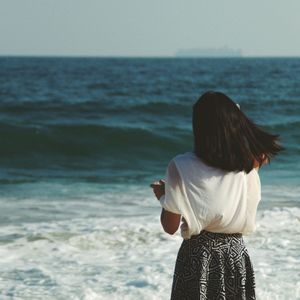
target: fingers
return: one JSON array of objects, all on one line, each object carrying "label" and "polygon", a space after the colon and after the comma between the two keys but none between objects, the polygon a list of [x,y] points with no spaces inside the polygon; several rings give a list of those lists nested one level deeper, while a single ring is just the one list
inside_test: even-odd
[{"label": "fingers", "polygon": [[162,180],[156,181],[150,184],[150,187],[154,188],[156,186],[160,186],[165,184],[165,180],[161,179]]},{"label": "fingers", "polygon": [[157,181],[152,183],[151,182],[150,187],[154,188],[155,186],[159,186],[160,185],[159,182],[158,183]]}]

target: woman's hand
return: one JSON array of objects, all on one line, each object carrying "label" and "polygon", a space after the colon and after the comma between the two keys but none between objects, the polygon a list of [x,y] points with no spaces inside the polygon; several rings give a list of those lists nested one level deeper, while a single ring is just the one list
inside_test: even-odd
[{"label": "woman's hand", "polygon": [[[262,158],[263,162],[262,161],[262,166],[267,164],[269,161],[267,157],[265,156],[267,155],[262,154]],[[258,170],[260,166],[259,162],[258,161],[254,159],[254,163],[253,167],[257,169]]]},{"label": "woman's hand", "polygon": [[165,182],[164,180],[161,180],[154,182],[149,186],[152,187],[154,193],[157,199],[159,200],[161,196],[165,194]]}]

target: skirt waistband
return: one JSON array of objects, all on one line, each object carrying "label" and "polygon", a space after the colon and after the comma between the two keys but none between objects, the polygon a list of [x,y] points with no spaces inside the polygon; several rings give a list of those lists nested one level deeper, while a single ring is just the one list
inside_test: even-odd
[{"label": "skirt waistband", "polygon": [[203,230],[199,233],[201,234],[191,236],[191,239],[196,239],[200,237],[206,237],[214,239],[220,239],[237,238],[241,238],[243,237],[242,233],[227,233],[211,232],[204,230]]}]

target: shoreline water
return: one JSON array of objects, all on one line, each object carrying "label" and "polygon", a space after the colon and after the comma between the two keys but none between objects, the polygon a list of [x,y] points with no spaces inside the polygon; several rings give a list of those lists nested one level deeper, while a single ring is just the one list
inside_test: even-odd
[{"label": "shoreline water", "polygon": [[[11,216],[12,222],[1,225],[1,254],[0,294],[2,298],[25,299],[29,297],[36,299],[61,299],[65,298],[84,299],[164,299],[169,297],[176,256],[182,239],[179,234],[170,236],[163,232],[159,220],[160,207],[147,188],[142,190],[137,186],[136,191],[124,194],[124,190],[99,194],[91,194],[83,201],[76,197],[76,191],[73,199],[54,199],[44,202],[37,198],[34,202],[32,197],[19,202],[21,211],[25,212],[23,221],[17,221],[17,215]],[[285,278],[297,278],[299,271],[299,240],[294,238],[299,235],[300,207],[286,206],[281,205],[258,210],[256,232],[244,238],[255,268],[258,299],[296,299],[294,295],[300,295],[300,285]],[[104,201],[114,201],[114,207],[106,213]],[[7,203],[3,207],[5,212],[9,212]],[[51,218],[41,218],[46,215],[51,215]],[[35,217],[31,220],[27,220],[28,216]],[[261,201],[269,201],[267,197]]]}]

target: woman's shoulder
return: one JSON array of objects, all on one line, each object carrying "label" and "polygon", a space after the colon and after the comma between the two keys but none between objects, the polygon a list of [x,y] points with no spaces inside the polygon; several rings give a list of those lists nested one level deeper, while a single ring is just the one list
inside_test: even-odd
[{"label": "woman's shoulder", "polygon": [[209,166],[204,163],[202,159],[197,156],[194,152],[190,151],[184,153],[178,154],[174,157],[173,158],[170,163],[175,164],[176,166],[179,170],[189,172],[193,170],[198,172],[209,171],[213,168]]},{"label": "woman's shoulder", "polygon": [[[198,156],[197,156],[195,152],[191,151],[189,151],[184,153],[178,154],[171,159],[170,163],[175,164],[178,169],[185,170],[189,171],[189,170],[193,169],[197,170],[197,172],[209,174],[213,174],[217,176],[238,177],[243,176],[244,172],[242,171],[228,171],[212,166],[208,164],[202,159]],[[252,176],[257,176],[258,174],[257,170],[252,169],[254,170],[251,171]]]},{"label": "woman's shoulder", "polygon": [[208,175],[209,176],[214,176],[215,178],[224,177],[228,178],[228,180],[240,180],[246,176],[248,180],[256,182],[260,186],[260,180],[257,168],[256,170],[254,167],[248,174],[243,171],[228,171],[218,168],[211,166],[206,163],[192,151],[181,153],[173,157],[169,163],[169,167],[175,168],[179,171],[181,175],[192,174],[196,176],[205,176],[206,179]]},{"label": "woman's shoulder", "polygon": [[178,154],[177,155],[173,157],[171,161],[173,161],[177,164],[183,163],[183,162],[185,163],[189,161],[195,161],[199,160],[199,159],[194,152],[190,151],[184,153]]}]

